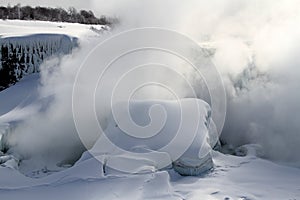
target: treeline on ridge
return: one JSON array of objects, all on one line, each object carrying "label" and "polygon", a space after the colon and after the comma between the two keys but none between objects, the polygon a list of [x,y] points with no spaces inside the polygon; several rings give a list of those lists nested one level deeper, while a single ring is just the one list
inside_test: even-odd
[{"label": "treeline on ridge", "polygon": [[95,17],[94,13],[91,11],[82,10],[78,11],[75,8],[71,7],[67,10],[62,8],[40,7],[41,6],[34,7],[26,6],[22,6],[19,4],[12,7],[12,6],[8,5],[7,7],[1,6],[0,9],[0,19],[6,20],[7,19],[31,20],[61,22],[79,23],[84,24],[90,24],[107,25],[113,23],[114,19],[103,16],[99,18]]}]

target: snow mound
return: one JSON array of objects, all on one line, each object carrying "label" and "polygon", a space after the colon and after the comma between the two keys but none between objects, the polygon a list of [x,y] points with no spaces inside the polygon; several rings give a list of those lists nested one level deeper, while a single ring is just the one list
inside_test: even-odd
[{"label": "snow mound", "polygon": [[[212,142],[218,138],[214,123],[211,118],[210,106],[204,101],[197,99],[182,99],[178,101],[155,100],[135,101],[116,103],[112,108],[112,113],[109,119],[108,125],[103,134],[90,151],[95,156],[107,167],[106,171],[114,171],[134,173],[141,173],[154,171],[174,165],[179,174],[186,175],[198,175],[212,168],[213,164],[210,153],[217,141]],[[198,119],[194,119],[195,115]]]}]

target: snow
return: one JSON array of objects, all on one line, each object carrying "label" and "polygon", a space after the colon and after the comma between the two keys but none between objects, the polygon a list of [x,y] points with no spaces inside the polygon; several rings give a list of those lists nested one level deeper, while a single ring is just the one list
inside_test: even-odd
[{"label": "snow", "polygon": [[35,99],[36,101],[37,99],[37,88],[39,84],[39,75],[37,74],[31,74],[21,80],[21,84],[18,84],[18,83],[3,91],[1,91],[0,100],[0,123],[10,122],[14,120],[16,121],[26,114],[27,113],[21,110],[25,108],[29,108],[28,104],[33,104]]},{"label": "snow", "polygon": [[135,175],[126,175],[104,176],[101,170],[100,164],[96,159],[92,158],[86,160],[78,163],[71,168],[40,179],[32,179],[25,177],[16,170],[5,168],[0,168],[0,190],[1,198],[13,200],[21,198],[26,199],[84,199],[171,199],[261,199],[299,199],[300,195],[299,190],[299,184],[300,170],[295,168],[280,166],[271,162],[251,156],[243,157],[236,157],[214,152],[213,157],[216,165],[214,171],[198,177],[181,177],[172,170],[168,170],[150,173]]},{"label": "snow", "polygon": [[[78,38],[93,38],[98,36],[109,29],[107,26],[101,25],[84,25],[80,24],[47,22],[38,21],[38,22],[15,20],[0,20],[0,45],[1,49],[0,60],[0,71],[4,66],[5,62],[6,72],[1,73],[11,74],[14,78],[1,83],[0,88],[2,90],[18,81],[24,76],[29,74],[38,72],[42,62],[51,57],[61,55],[69,54],[79,43]],[[9,68],[14,65],[13,69]],[[3,55],[6,59],[2,59]]]},{"label": "snow", "polygon": [[[150,167],[160,169],[173,164],[171,163],[180,160],[181,166],[185,163],[188,167],[196,169],[191,174],[186,171],[180,170],[181,168],[177,167],[181,174],[187,175],[197,175],[212,168],[213,166],[210,154],[211,148],[215,145],[216,140],[211,147],[209,144],[209,136],[217,133],[214,131],[209,133],[210,125],[214,125],[210,115],[211,111],[209,105],[203,101],[198,99],[184,99],[177,101],[155,100],[130,101],[129,108],[127,112],[127,102],[118,103],[112,107],[113,112],[115,115],[110,117],[108,126],[104,132],[104,136],[99,139],[94,146],[91,151],[93,155],[106,155],[107,165],[115,167],[119,170],[134,173],[138,173],[144,171]],[[162,116],[163,111],[166,116],[165,124],[161,124],[164,120]],[[106,145],[110,143],[107,138],[115,144],[110,147]],[[164,111],[154,110],[157,105],[162,106],[156,109],[162,109]],[[149,137],[148,132],[156,134]],[[131,118],[132,122],[128,121],[127,118]],[[215,134],[212,138],[218,138]],[[136,131],[136,135],[131,135]],[[145,134],[148,137],[144,138]],[[135,152],[140,152],[140,155]]]},{"label": "snow", "polygon": [[[101,138],[91,152],[85,152],[73,166],[62,166],[55,168],[44,168],[36,171],[26,176],[19,171],[19,160],[9,152],[1,152],[6,147],[6,138],[14,126],[33,113],[40,111],[42,105],[38,92],[40,78],[37,73],[24,78],[18,83],[0,93],[0,199],[18,200],[53,199],[62,200],[69,199],[80,200],[109,199],[113,200],[130,199],[170,199],[174,200],[185,199],[191,200],[196,199],[237,199],[241,200],[268,199],[276,200],[289,199],[300,199],[300,169],[277,164],[259,157],[263,155],[260,146],[253,144],[243,146],[235,150],[235,154],[243,157],[227,155],[211,150],[216,141],[216,129],[213,122],[209,120],[209,106],[200,100],[183,100],[184,108],[188,110],[189,101],[199,103],[202,112],[200,119],[206,119],[201,121],[198,135],[193,142],[189,150],[178,159],[172,158],[172,152],[164,151],[154,151],[170,138],[155,137],[146,144],[132,145],[135,141],[125,137],[115,137],[125,133],[116,125],[116,121],[111,118],[106,133],[125,149],[137,153],[142,153],[140,157],[118,151],[112,152],[108,149],[104,149],[110,156],[103,157],[103,149],[96,146],[101,143]],[[0,21],[0,32],[5,33],[1,37],[12,37],[36,34],[63,34],[73,37],[96,37],[98,33],[91,31],[89,26],[85,25],[43,22],[26,22],[17,21]],[[144,101],[131,103],[132,118],[139,124],[148,124],[149,118],[139,118],[141,112],[145,114],[154,103],[163,104],[166,109],[166,113],[173,114],[166,123],[168,126],[160,132],[172,132],[175,127],[170,125],[177,121],[178,108],[175,103],[158,101]],[[200,141],[205,141],[203,136],[207,136],[206,146],[210,153],[205,155],[199,154]],[[106,166],[121,165],[136,173],[125,173]],[[200,166],[204,163],[209,164],[194,173],[195,166]],[[199,176],[182,176],[178,174],[200,174]],[[22,165],[31,165],[24,160]],[[150,152],[147,157],[142,154],[146,152]],[[107,160],[102,163],[98,160]],[[165,167],[161,169],[160,165]],[[164,166],[171,163],[172,165]]]},{"label": "snow", "polygon": [[[77,200],[85,199],[89,200],[98,199],[172,199],[256,199],[300,199],[300,169],[286,166],[282,166],[260,158],[255,156],[261,152],[257,145],[246,145],[241,148],[239,152],[243,152],[244,157],[239,157],[228,155],[213,151],[211,155],[214,163],[214,169],[199,176],[181,176],[170,167],[157,171],[156,168],[151,168],[151,163],[149,159],[141,163],[143,167],[136,170],[143,173],[134,174],[118,173],[111,169],[104,171],[102,163],[87,152],[83,154],[80,160],[73,166],[57,172],[53,172],[44,177],[38,179],[27,177],[22,174],[14,167],[10,163],[0,164],[0,193],[1,199],[17,200],[21,199],[56,199],[60,200],[71,199]],[[0,117],[2,132],[7,122],[16,117],[22,120],[21,113],[27,113],[23,110],[34,103],[33,99],[37,98],[34,92],[29,92],[36,90],[39,79],[38,75],[30,75],[25,79],[8,89],[0,92],[0,108],[4,107],[9,108],[14,111],[10,112],[6,109],[2,109],[2,116]],[[111,157],[111,162],[119,162],[128,159],[128,156],[117,155]],[[18,99],[21,103],[26,94],[31,97],[31,101],[21,104],[16,102]],[[15,99],[15,101],[5,101],[11,94]],[[146,109],[145,104],[141,104],[141,109]],[[13,159],[7,159],[8,157],[2,157],[13,163]],[[12,108],[20,106],[17,110]],[[135,159],[130,159],[131,163]],[[135,109],[135,105],[131,108]],[[138,165],[133,165],[138,168]]]},{"label": "snow", "polygon": [[[132,119],[140,124],[147,124],[149,120],[147,113],[153,105],[160,105],[164,107],[168,116],[166,123],[157,135],[145,140],[126,136],[121,128],[117,124],[112,115],[110,122],[104,134],[108,136],[120,147],[128,151],[116,150],[111,151],[111,147],[101,148],[106,141],[107,137],[101,137],[91,151],[94,156],[102,156],[101,160],[106,160],[106,166],[122,166],[122,169],[117,169],[117,171],[124,171],[137,174],[137,173],[154,172],[162,168],[169,167],[179,158],[182,164],[186,163],[190,167],[199,167],[199,174],[213,167],[210,154],[211,148],[209,145],[209,134],[214,138],[218,137],[213,135],[217,132],[208,132],[211,130],[210,125],[215,125],[211,119],[209,105],[203,101],[195,99],[184,99],[179,102],[173,101],[164,101],[160,100],[150,101],[132,101],[130,104],[130,111],[132,114]],[[2,150],[5,145],[5,140],[14,126],[26,119],[33,113],[39,112],[40,106],[40,98],[37,94],[39,75],[30,75],[15,85],[0,93],[1,107],[6,109],[0,110],[0,128],[3,143]],[[182,122],[182,126],[180,130],[189,131],[190,136],[182,132],[175,131],[178,127],[174,126],[181,118],[180,111],[191,116],[192,118]],[[199,106],[199,121],[191,120],[195,115],[192,114],[195,107]],[[180,145],[185,145],[181,140],[189,138],[191,139],[182,150],[182,155],[176,152],[180,149]],[[176,136],[177,140],[167,149],[161,148]],[[21,164],[21,168],[34,168],[25,159]],[[116,104],[116,108],[122,108],[120,115],[126,114],[124,108],[124,102]],[[201,150],[205,149],[206,146],[205,159],[202,160],[208,163],[201,162]],[[115,173],[114,169],[104,169],[108,172]],[[189,128],[193,126],[197,128],[195,133]],[[189,175],[188,173],[181,171],[181,174]],[[15,101],[8,101],[9,97]],[[27,175],[33,172],[28,171]],[[197,174],[194,170],[193,175]],[[185,162],[188,158],[189,162]],[[54,170],[62,170],[58,168]]]},{"label": "snow", "polygon": [[100,34],[91,30],[91,27],[94,27],[94,29],[100,30],[107,27],[103,25],[88,25],[73,23],[58,22],[36,21],[13,20],[0,20],[0,38],[10,37],[14,37],[27,35],[38,34],[55,34],[68,35],[72,37],[80,38],[85,37],[95,37]]}]

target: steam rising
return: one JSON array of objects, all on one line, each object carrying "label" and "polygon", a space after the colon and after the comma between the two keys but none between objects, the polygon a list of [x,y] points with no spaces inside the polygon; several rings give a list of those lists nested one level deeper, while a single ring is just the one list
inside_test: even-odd
[{"label": "steam rising", "polygon": [[[300,4],[297,0],[285,1],[258,0],[244,1],[233,0],[225,1],[205,1],[193,0],[189,1],[171,0],[162,1],[150,0],[103,1],[95,0],[92,7],[99,13],[119,17],[121,23],[115,27],[112,34],[132,28],[152,26],[172,29],[190,36],[212,52],[212,58],[223,78],[227,93],[228,103],[227,119],[221,137],[224,142],[237,146],[248,143],[256,143],[261,144],[268,158],[277,160],[299,162],[300,158],[300,116],[300,92],[300,68],[300,60],[298,54],[300,50]],[[83,41],[80,49],[72,55],[58,62],[56,60],[45,63],[42,72],[42,85],[40,89],[40,97],[54,97],[50,104],[49,109],[41,114],[37,114],[18,127],[11,142],[18,144],[18,152],[27,152],[34,154],[37,148],[45,153],[51,152],[55,158],[56,151],[63,152],[61,160],[78,156],[84,150],[78,138],[72,118],[71,103],[72,88],[75,76],[80,64],[93,45]],[[198,82],[190,73],[186,73],[192,78],[196,87]],[[189,96],[183,92],[182,97]],[[109,36],[103,36],[100,41]],[[204,91],[196,91],[200,93]]]}]

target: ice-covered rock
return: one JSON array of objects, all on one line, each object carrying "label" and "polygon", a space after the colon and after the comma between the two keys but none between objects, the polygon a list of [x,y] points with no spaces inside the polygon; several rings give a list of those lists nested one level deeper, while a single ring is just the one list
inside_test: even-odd
[{"label": "ice-covered rock", "polygon": [[3,168],[4,167],[15,169],[18,169],[19,164],[19,160],[13,156],[11,155],[2,155],[4,156],[0,156],[0,164]]},{"label": "ice-covered rock", "polygon": [[247,144],[242,146],[241,146],[235,149],[235,150],[234,154],[238,156],[252,156],[263,157],[265,154],[261,145],[255,144]]},{"label": "ice-covered rock", "polygon": [[[148,100],[146,101],[131,101],[127,106],[127,102],[122,102],[114,105],[112,110],[116,110],[110,119],[107,127],[103,136],[101,136],[90,152],[100,160],[106,164],[107,169],[135,173],[142,173],[146,171],[153,171],[172,166],[172,162],[175,170],[182,175],[198,175],[214,167],[210,152],[215,145],[218,138],[217,132],[214,124],[211,118],[210,106],[204,101],[197,99],[183,99],[179,101]],[[164,111],[154,110],[160,108],[154,106],[163,106]],[[197,115],[198,119],[194,118]],[[133,127],[131,123],[134,123]]]},{"label": "ice-covered rock", "polygon": [[0,38],[0,90],[5,88],[16,82],[21,79],[24,75],[35,73],[39,71],[39,67],[44,60],[52,56],[55,56],[69,54],[78,44],[77,38],[72,37],[62,34],[32,34],[34,35],[16,36],[4,37]]},{"label": "ice-covered rock", "polygon": [[196,176],[206,172],[213,168],[213,162],[212,158],[210,154],[208,154],[203,158],[196,159],[194,158],[183,157],[174,162],[173,163],[174,170],[180,174],[180,175],[187,176]]},{"label": "ice-covered rock", "polygon": [[7,138],[10,131],[10,127],[9,124],[0,124],[0,166],[14,169],[18,169],[19,161],[20,160],[15,157],[16,156],[10,155],[5,154],[8,149],[7,142]]},{"label": "ice-covered rock", "polygon": [[[6,123],[2,124],[0,122],[0,152],[6,151],[5,150],[5,149],[7,146],[7,142],[6,140],[8,139],[6,139],[9,132],[10,128],[9,124]],[[1,153],[0,155],[1,157]]]}]

